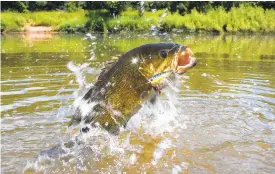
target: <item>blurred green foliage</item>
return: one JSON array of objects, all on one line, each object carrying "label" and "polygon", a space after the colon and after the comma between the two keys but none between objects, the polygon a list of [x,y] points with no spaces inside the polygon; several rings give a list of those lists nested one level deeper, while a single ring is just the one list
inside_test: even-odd
[{"label": "blurred green foliage", "polygon": [[86,12],[82,10],[83,11],[72,12],[62,11],[58,11],[46,12],[44,11],[28,13],[23,13],[19,15],[18,14],[17,12],[10,12],[8,11],[1,14],[1,32],[4,31],[20,31],[24,30],[24,25],[29,24],[33,26],[41,26],[39,25],[48,26],[52,26],[54,30],[63,31],[69,31],[73,29],[75,30],[79,28],[83,28],[78,31],[82,31],[84,27],[84,25],[87,21]]},{"label": "blurred green foliage", "polygon": [[[26,1],[22,2],[18,1],[14,2],[11,1],[7,2],[5,1],[1,3],[1,9],[3,12],[1,15],[1,32],[6,31],[22,31],[25,24],[36,25],[42,25],[51,26],[58,31],[65,31],[70,33],[91,31],[104,32],[139,31],[148,31],[153,27],[158,26],[157,30],[167,31],[171,31],[175,29],[180,30],[185,30],[199,32],[253,32],[275,32],[275,2],[236,2],[232,1],[210,2],[206,1],[200,2],[178,1],[163,1],[159,2],[155,1],[143,1],[142,6],[140,1],[124,2],[126,1],[88,1],[84,2],[80,1]],[[168,15],[160,21],[161,17],[165,12]],[[140,11],[143,5],[144,11]],[[23,13],[18,16],[18,12]]]},{"label": "blurred green foliage", "polygon": [[[79,1],[20,1],[1,1],[1,10],[3,11],[7,10],[12,11],[22,12],[33,11],[41,11],[41,10],[45,11],[60,10],[77,11],[78,9],[91,10],[104,9],[110,11],[112,14],[117,15],[119,14],[127,8],[130,7],[134,9],[140,9],[140,1],[125,2],[127,1]],[[179,11],[185,13],[190,13],[192,9],[196,8],[195,9],[200,12],[206,12],[214,8],[222,6],[227,11],[234,7],[238,7],[242,4],[248,4],[257,6],[261,7],[265,9],[275,9],[275,2],[273,1],[268,2],[260,1],[256,2],[234,1],[217,1],[213,2],[209,1],[158,1],[144,1],[144,6],[146,11],[149,11],[153,9],[159,10],[168,8],[172,12]]]},{"label": "blurred green foliage", "polygon": [[275,32],[275,11],[270,9],[265,10],[260,7],[255,7],[248,5],[243,4],[238,7],[233,7],[230,11],[226,11],[222,6],[218,8],[209,10],[206,14],[198,11],[194,9],[189,13],[183,16],[178,13],[177,12],[167,16],[162,23],[162,30],[167,31],[171,31],[174,29],[178,29],[200,31],[227,32]]}]

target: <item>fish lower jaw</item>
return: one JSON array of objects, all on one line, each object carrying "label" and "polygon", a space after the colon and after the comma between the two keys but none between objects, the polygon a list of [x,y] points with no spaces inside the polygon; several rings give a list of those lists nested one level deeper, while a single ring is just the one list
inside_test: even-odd
[{"label": "fish lower jaw", "polygon": [[187,65],[181,66],[178,65],[176,69],[176,73],[177,73],[181,74],[186,72],[187,70],[192,68],[193,67],[197,64],[197,60],[195,58],[191,57],[191,60]]}]

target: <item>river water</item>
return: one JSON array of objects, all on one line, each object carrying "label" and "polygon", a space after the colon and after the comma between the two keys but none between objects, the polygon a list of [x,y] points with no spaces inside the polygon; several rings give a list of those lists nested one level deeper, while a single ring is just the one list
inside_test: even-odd
[{"label": "river water", "polygon": [[[33,173],[37,172],[52,173],[101,173],[139,173],[143,172],[154,173],[274,173],[275,167],[275,36],[265,35],[188,35],[180,33],[175,33],[158,35],[154,34],[136,34],[131,33],[118,35],[64,35],[46,34],[24,35],[3,35],[1,39],[1,173]],[[58,159],[49,159],[39,156],[39,152],[50,148],[59,143],[68,141],[72,137],[78,133],[78,127],[68,128],[71,115],[71,106],[81,84],[88,86],[95,81],[101,67],[112,57],[120,54],[142,44],[161,41],[172,41],[182,44],[187,44],[193,51],[198,61],[197,66],[179,78],[179,84],[170,89],[166,90],[155,106],[145,105],[130,121],[125,130],[118,136],[111,136],[100,130],[94,130],[84,145],[76,149],[68,155]],[[71,72],[67,66],[69,62],[74,63],[76,72]]]}]

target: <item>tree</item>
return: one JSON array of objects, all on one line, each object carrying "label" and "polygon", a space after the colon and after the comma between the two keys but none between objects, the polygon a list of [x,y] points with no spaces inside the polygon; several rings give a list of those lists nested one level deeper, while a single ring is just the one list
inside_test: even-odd
[{"label": "tree", "polygon": [[19,1],[3,1],[5,2],[1,2],[1,11],[9,10],[21,12],[28,12],[28,2],[26,1],[23,2]]},{"label": "tree", "polygon": [[125,11],[128,4],[127,2],[123,1],[105,1],[104,8],[105,6],[105,9],[109,10],[110,13],[115,16],[119,15],[122,11]]},{"label": "tree", "polygon": [[71,12],[79,10],[79,8],[77,2],[71,1],[69,1],[64,4],[65,6],[66,11]]}]

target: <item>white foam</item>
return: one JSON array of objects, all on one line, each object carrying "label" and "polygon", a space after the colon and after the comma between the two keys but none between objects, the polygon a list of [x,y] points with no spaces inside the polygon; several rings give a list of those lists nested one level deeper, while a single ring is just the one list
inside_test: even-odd
[{"label": "white foam", "polygon": [[165,139],[162,141],[161,142],[155,150],[153,154],[153,159],[151,163],[154,165],[156,165],[163,155],[164,150],[170,148],[172,145],[171,140],[167,139]]},{"label": "white foam", "polygon": [[82,97],[78,97],[75,101],[73,105],[75,109],[78,108],[80,110],[82,118],[89,115],[92,111],[93,107],[98,103],[96,102],[90,102],[87,100],[82,100]]},{"label": "white foam", "polygon": [[147,134],[154,135],[159,135],[165,132],[172,132],[178,128],[182,129],[186,129],[187,125],[183,121],[189,119],[178,113],[178,109],[179,105],[178,100],[179,84],[178,82],[182,79],[178,76],[176,76],[176,82],[164,81],[167,83],[166,88],[162,90],[162,96],[159,97],[154,104],[148,102],[131,118],[127,124],[127,128],[128,130],[136,132],[142,127]]}]

